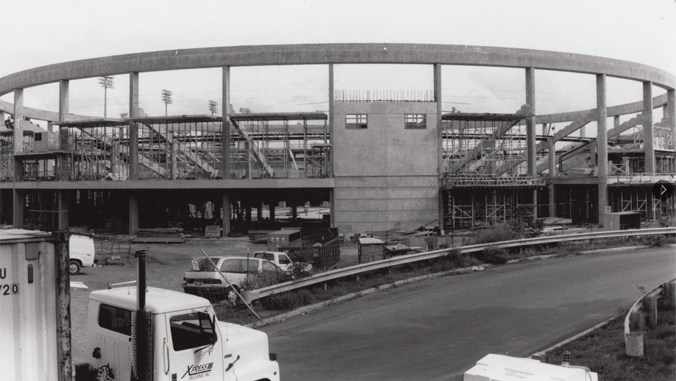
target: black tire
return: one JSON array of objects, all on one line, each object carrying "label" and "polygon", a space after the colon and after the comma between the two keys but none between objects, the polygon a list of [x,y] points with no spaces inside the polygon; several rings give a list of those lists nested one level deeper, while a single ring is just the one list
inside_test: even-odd
[{"label": "black tire", "polygon": [[71,260],[69,263],[69,271],[70,275],[75,275],[79,273],[80,271],[81,266],[80,265],[77,261]]}]

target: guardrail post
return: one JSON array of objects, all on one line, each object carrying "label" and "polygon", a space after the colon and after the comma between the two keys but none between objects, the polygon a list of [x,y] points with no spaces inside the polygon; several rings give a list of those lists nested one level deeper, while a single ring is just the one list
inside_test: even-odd
[{"label": "guardrail post", "polygon": [[658,288],[643,297],[643,310],[648,312],[648,318],[649,325],[653,326],[653,327],[657,325],[657,301],[661,296],[661,288]]},{"label": "guardrail post", "polygon": [[671,307],[676,307],[676,280],[671,280],[673,281],[668,282],[663,285],[664,291],[665,296],[667,304]]},{"label": "guardrail post", "polygon": [[645,342],[644,337],[642,332],[631,332],[625,335],[626,355],[633,357],[643,357],[644,355]]},{"label": "guardrail post", "polygon": [[638,312],[632,312],[630,315],[630,328],[631,332],[643,333],[645,330],[645,313],[641,311],[636,311]]},{"label": "guardrail post", "polygon": [[625,332],[625,346],[627,355],[633,357],[644,357],[645,341],[644,333],[645,329],[645,314],[640,311],[630,312],[629,319],[629,332]]}]

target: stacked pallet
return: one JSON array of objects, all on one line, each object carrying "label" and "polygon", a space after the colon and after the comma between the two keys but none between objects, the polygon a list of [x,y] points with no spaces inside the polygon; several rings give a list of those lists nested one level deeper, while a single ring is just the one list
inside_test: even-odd
[{"label": "stacked pallet", "polygon": [[185,242],[185,238],[183,234],[183,229],[179,228],[158,228],[156,229],[138,229],[135,236],[132,240],[132,243],[181,243]]}]

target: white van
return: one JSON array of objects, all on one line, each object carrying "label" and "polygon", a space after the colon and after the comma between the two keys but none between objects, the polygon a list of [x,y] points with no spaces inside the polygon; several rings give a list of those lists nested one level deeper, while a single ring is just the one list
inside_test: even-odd
[{"label": "white van", "polygon": [[95,253],[95,249],[94,240],[89,236],[74,234],[70,234],[69,251],[70,256],[69,263],[69,271],[71,275],[79,273],[81,267],[91,267],[94,265]]}]

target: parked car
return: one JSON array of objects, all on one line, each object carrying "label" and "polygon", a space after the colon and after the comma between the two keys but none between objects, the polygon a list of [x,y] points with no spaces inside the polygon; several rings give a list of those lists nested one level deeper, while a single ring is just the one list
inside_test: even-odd
[{"label": "parked car", "polygon": [[71,234],[69,240],[69,271],[71,275],[79,274],[81,267],[92,267],[95,262],[95,246],[94,241],[90,236],[75,234]]},{"label": "parked car", "polygon": [[291,279],[287,273],[272,262],[259,258],[235,257],[210,257],[221,273],[221,275],[207,258],[193,259],[191,270],[184,273],[184,279],[183,290],[187,293],[204,297],[213,302],[225,300],[234,305],[239,301],[236,292],[245,289],[256,289]]},{"label": "parked car", "polygon": [[313,268],[311,264],[300,262],[293,262],[287,254],[283,252],[263,251],[254,252],[254,257],[268,260],[276,264],[280,268],[285,271],[294,278],[300,277],[311,276]]}]

